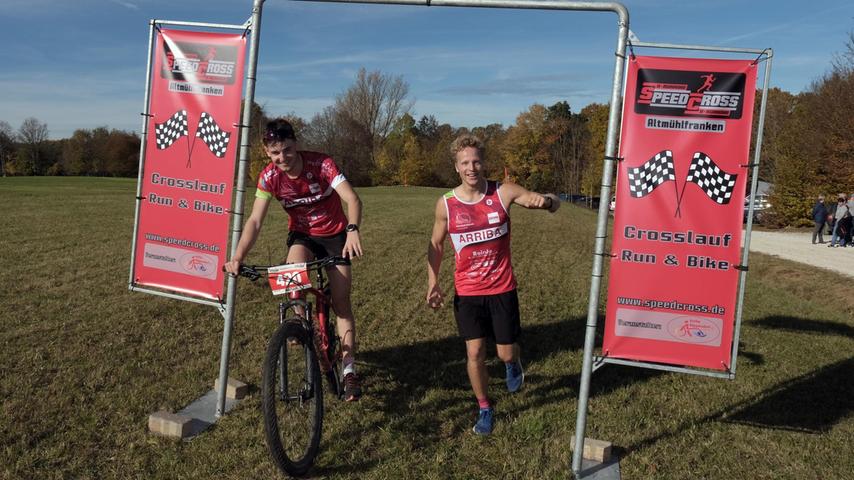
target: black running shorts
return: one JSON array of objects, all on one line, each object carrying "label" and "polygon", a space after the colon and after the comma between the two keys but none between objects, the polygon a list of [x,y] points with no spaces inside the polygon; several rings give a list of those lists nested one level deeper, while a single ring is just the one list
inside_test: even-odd
[{"label": "black running shorts", "polygon": [[490,337],[495,339],[496,344],[511,344],[516,343],[521,334],[520,318],[517,292],[515,289],[508,292],[493,295],[473,296],[464,296],[454,295],[454,313],[460,336],[467,340]]},{"label": "black running shorts", "polygon": [[340,233],[327,237],[311,236],[301,232],[294,231],[288,232],[287,243],[288,248],[295,244],[302,245],[308,248],[314,255],[316,260],[332,256],[341,256],[346,240],[346,232],[342,230]]}]

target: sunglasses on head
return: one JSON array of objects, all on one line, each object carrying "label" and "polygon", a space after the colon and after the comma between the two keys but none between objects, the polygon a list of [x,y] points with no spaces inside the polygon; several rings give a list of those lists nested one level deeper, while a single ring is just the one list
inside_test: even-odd
[{"label": "sunglasses on head", "polygon": [[295,139],[295,135],[292,129],[288,128],[279,128],[265,131],[264,140],[268,142],[283,141],[289,139]]}]

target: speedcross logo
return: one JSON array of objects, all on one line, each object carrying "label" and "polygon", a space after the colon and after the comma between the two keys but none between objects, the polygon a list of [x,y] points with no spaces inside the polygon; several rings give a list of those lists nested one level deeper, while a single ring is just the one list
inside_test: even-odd
[{"label": "speedcross logo", "polygon": [[175,42],[168,40],[163,42],[163,52],[164,56],[162,64],[161,77],[174,80],[185,81],[192,83],[233,84],[235,79],[237,51],[236,47],[225,45],[215,45],[186,42]]},{"label": "speedcross logo", "polygon": [[717,118],[738,119],[742,116],[744,91],[746,77],[744,73],[687,71],[648,69],[638,70],[635,113],[671,116],[685,116],[705,118]]}]

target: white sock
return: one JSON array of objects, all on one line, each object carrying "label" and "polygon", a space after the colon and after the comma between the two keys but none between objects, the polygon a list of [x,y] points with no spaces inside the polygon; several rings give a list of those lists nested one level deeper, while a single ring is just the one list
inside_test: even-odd
[{"label": "white sock", "polygon": [[349,362],[344,364],[342,375],[345,376],[350,373],[356,374],[355,368],[355,364],[354,360],[350,359]]}]

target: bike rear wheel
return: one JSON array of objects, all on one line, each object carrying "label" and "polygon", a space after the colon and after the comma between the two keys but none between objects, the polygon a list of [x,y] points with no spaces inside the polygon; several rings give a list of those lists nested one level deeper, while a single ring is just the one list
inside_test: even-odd
[{"label": "bike rear wheel", "polygon": [[323,399],[321,378],[313,343],[309,336],[309,331],[297,317],[282,323],[269,342],[262,371],[262,404],[266,441],[272,457],[277,466],[286,473],[293,476],[304,475],[311,467],[318,452],[322,428],[323,408]]}]

